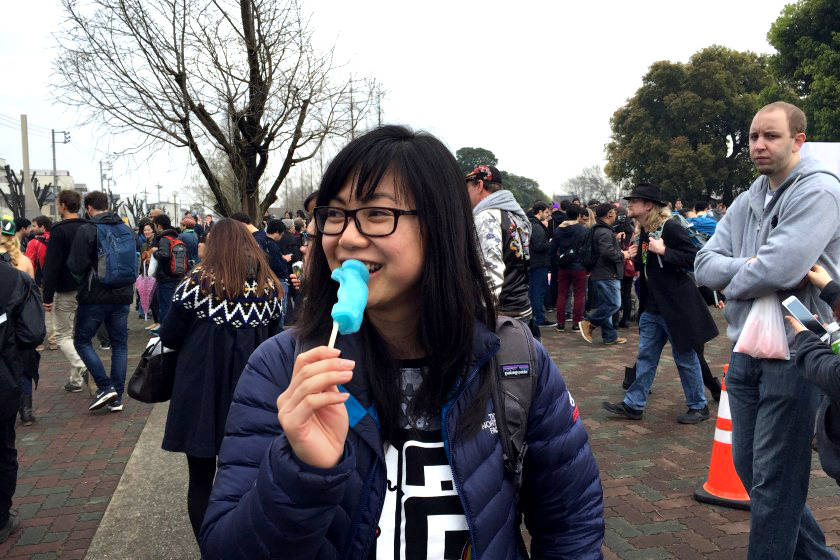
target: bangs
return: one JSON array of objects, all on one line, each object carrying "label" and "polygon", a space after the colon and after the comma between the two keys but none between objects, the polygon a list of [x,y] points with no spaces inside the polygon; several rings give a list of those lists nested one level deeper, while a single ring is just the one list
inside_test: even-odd
[{"label": "bangs", "polygon": [[325,206],[329,204],[348,181],[352,181],[351,193],[354,198],[361,202],[367,202],[373,198],[378,186],[386,175],[390,174],[394,178],[395,193],[397,201],[414,198],[413,187],[406,178],[409,174],[406,168],[405,155],[400,143],[391,143],[383,142],[368,146],[358,150],[346,150],[347,153],[340,153],[327,169],[318,192],[317,206]]}]

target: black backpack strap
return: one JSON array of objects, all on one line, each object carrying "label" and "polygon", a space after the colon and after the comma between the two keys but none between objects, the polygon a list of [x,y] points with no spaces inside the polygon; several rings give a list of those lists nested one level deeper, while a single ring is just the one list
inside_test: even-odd
[{"label": "black backpack strap", "polygon": [[532,335],[528,327],[519,320],[503,316],[497,317],[496,332],[500,339],[500,348],[491,361],[491,371],[492,395],[499,435],[503,451],[505,469],[513,478],[517,497],[522,483],[523,465],[528,446],[527,441],[528,416],[538,377]]}]

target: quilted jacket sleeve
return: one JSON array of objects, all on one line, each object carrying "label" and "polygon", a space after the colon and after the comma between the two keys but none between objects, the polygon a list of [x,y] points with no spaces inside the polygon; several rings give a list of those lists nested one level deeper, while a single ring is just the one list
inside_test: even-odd
[{"label": "quilted jacket sleeve", "polygon": [[344,494],[346,483],[356,463],[350,446],[346,446],[344,457],[333,469],[318,469],[304,465],[295,458],[277,420],[276,398],[286,385],[292,370],[294,351],[289,331],[265,341],[252,355],[239,380],[227,420],[226,433],[219,455],[219,465],[200,537],[202,556],[209,559],[265,558],[308,559],[317,557],[320,548],[326,543],[325,534]]},{"label": "quilted jacket sleeve", "polygon": [[597,465],[588,442],[588,437],[573,400],[558,369],[548,356],[543,346],[536,342],[537,364],[542,364],[538,385],[530,410],[528,434],[529,447],[525,460],[521,502],[527,528],[532,538],[531,551],[533,558],[586,560],[602,558],[601,547],[604,535],[603,504],[602,488]]}]

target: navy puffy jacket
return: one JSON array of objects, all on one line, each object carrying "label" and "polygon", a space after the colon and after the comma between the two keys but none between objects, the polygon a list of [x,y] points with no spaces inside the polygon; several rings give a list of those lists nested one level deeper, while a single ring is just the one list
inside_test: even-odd
[{"label": "navy puffy jacket", "polygon": [[[249,360],[238,383],[229,415],[213,490],[200,535],[204,558],[371,559],[377,526],[384,500],[386,481],[383,447],[373,416],[362,406],[368,399],[359,365],[347,388],[353,396],[347,402],[350,425],[343,458],[333,469],[317,469],[297,461],[277,419],[276,398],[288,385],[294,364],[295,344],[292,331],[285,331],[260,345]],[[529,415],[528,443],[519,505],[532,538],[530,551],[535,559],[600,559],[604,531],[602,492],[597,466],[588,443],[588,438],[563,379],[539,342],[535,342],[539,379]],[[499,347],[499,338],[477,322],[471,370],[467,381],[443,411],[443,436],[470,531],[474,559],[523,559],[519,546],[519,528],[512,484],[504,471],[500,440],[486,428],[470,439],[458,437],[458,419],[476,391],[478,373]],[[358,335],[338,337],[343,357],[360,362]],[[492,402],[486,403],[488,413],[492,412]]]}]

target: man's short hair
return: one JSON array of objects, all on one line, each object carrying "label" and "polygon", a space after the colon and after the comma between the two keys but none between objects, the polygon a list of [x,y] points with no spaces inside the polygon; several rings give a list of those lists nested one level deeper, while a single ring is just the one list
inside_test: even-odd
[{"label": "man's short hair", "polygon": [[579,217],[583,210],[579,205],[568,205],[565,211],[568,220],[575,220]]},{"label": "man's short hair", "polygon": [[104,211],[108,209],[109,202],[108,197],[104,192],[98,191],[93,191],[86,194],[84,198],[84,204],[85,208],[92,208],[98,211]]},{"label": "man's short hair", "polygon": [[168,215],[164,214],[156,215],[152,219],[153,224],[160,226],[163,230],[172,229],[171,221]]},{"label": "man's short hair", "polygon": [[596,218],[605,218],[610,211],[615,209],[614,205],[607,203],[598,204],[595,208],[595,212]]},{"label": "man's short hair", "polygon": [[271,219],[267,222],[266,229],[266,234],[281,234],[286,231],[286,227],[282,220],[278,219]]},{"label": "man's short hair", "polygon": [[298,233],[302,232],[305,227],[306,227],[306,223],[304,219],[303,219],[299,217],[293,220],[295,231]]},{"label": "man's short hair", "polygon": [[229,218],[249,225],[252,224],[252,220],[248,214],[242,212],[238,212],[231,215]]},{"label": "man's short hair", "polygon": [[548,205],[544,202],[542,201],[538,201],[533,204],[532,209],[533,214],[544,211],[544,210],[548,209]]},{"label": "man's short hair", "polygon": [[19,217],[14,219],[14,222],[16,231],[20,231],[30,226],[32,221],[24,217]]},{"label": "man's short hair", "polygon": [[588,203],[587,202],[587,207],[593,208],[593,209],[601,204],[599,200],[595,199],[590,199]]},{"label": "man's short hair", "polygon": [[565,199],[560,202],[559,206],[561,211],[566,212],[570,206],[570,201]]},{"label": "man's short hair", "polygon": [[35,223],[40,227],[44,228],[45,231],[49,231],[52,225],[52,220],[48,217],[44,215],[40,215],[32,219],[34,223]]},{"label": "man's short hair", "polygon": [[709,207],[708,203],[703,201],[699,201],[694,204],[694,208],[695,212],[705,212]]},{"label": "man's short hair", "polygon": [[763,106],[756,114],[779,109],[785,112],[788,121],[791,137],[799,133],[805,133],[807,126],[807,119],[805,114],[798,106],[782,101],[777,101]]},{"label": "man's short hair", "polygon": [[63,190],[59,192],[58,198],[58,202],[64,205],[68,212],[73,213],[78,213],[81,206],[81,194],[74,190]]}]

